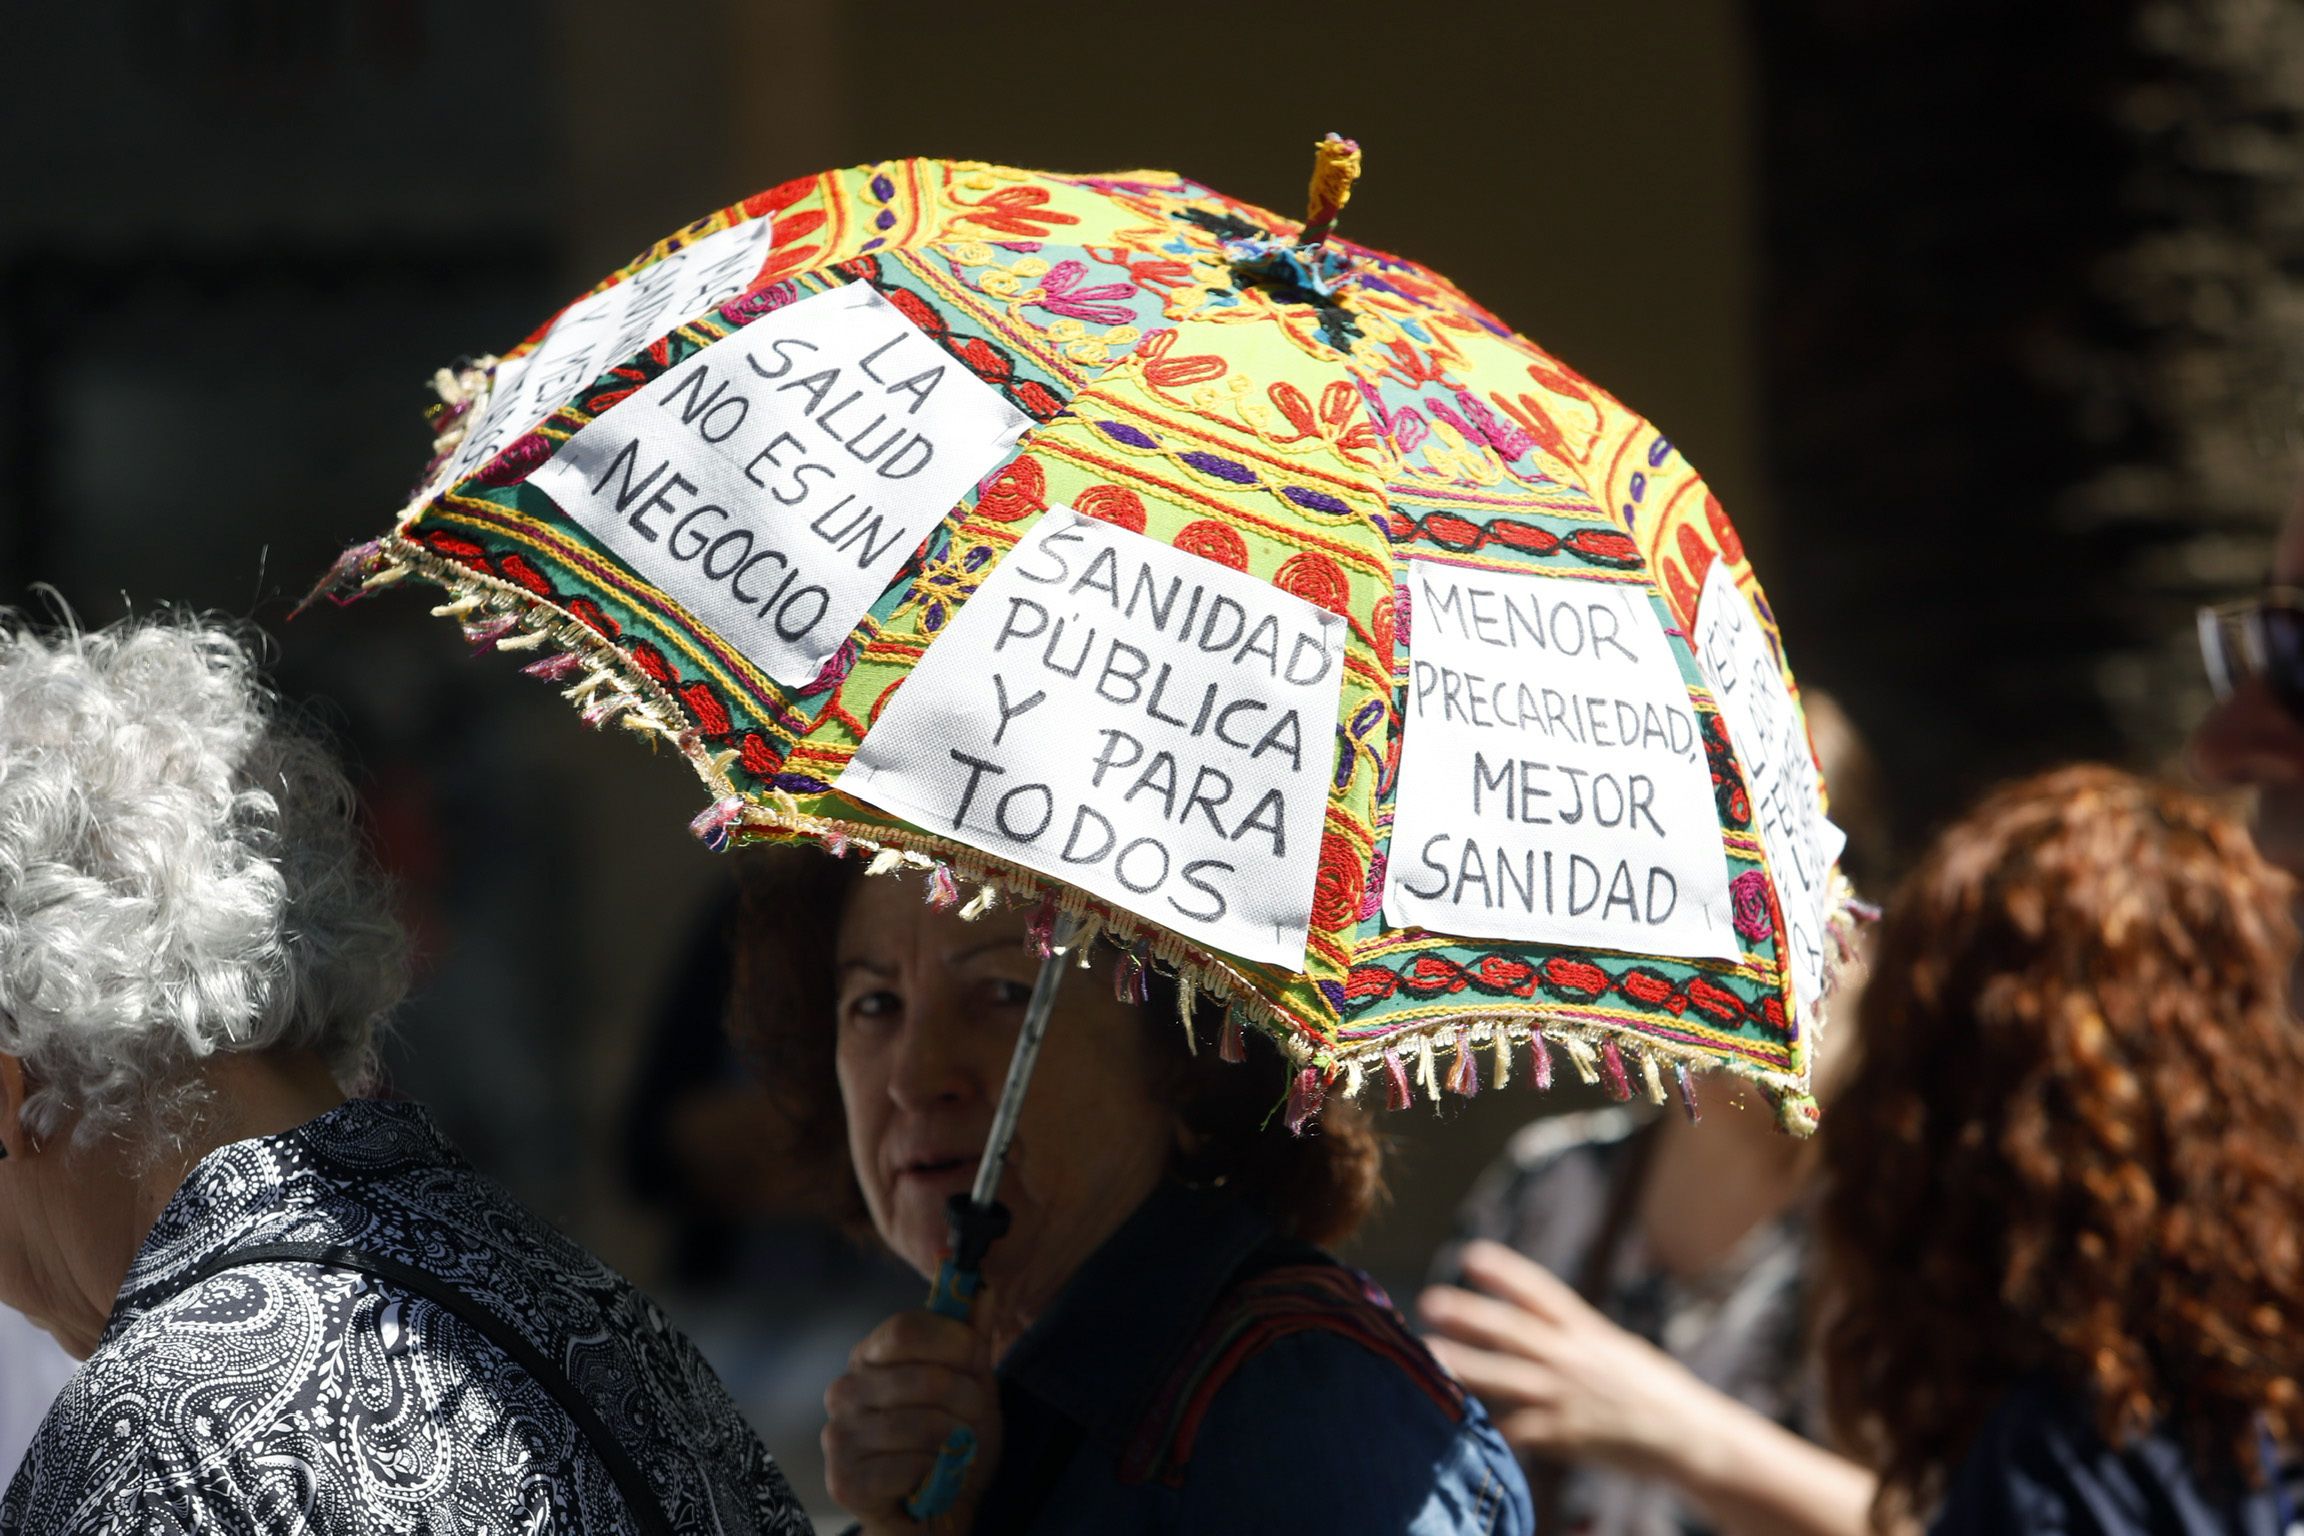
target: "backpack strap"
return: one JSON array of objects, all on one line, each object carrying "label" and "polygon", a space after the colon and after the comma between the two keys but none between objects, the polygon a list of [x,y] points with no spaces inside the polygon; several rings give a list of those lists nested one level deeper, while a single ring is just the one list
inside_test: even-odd
[{"label": "backpack strap", "polygon": [[470,1326],[508,1356],[553,1397],[590,1444],[618,1490],[635,1524],[645,1536],[672,1536],[672,1528],[652,1488],[633,1458],[570,1379],[525,1337],[487,1306],[440,1278],[394,1259],[341,1245],[285,1242],[255,1245],[221,1253],[202,1264],[170,1292],[175,1295],[227,1270],[276,1263],[307,1264],[367,1275],[434,1302]]},{"label": "backpack strap", "polygon": [[1325,1259],[1268,1268],[1235,1285],[1216,1305],[1202,1329],[1154,1397],[1122,1462],[1121,1481],[1181,1487],[1199,1430],[1217,1395],[1247,1361],[1280,1339],[1310,1331],[1343,1336],[1391,1365],[1456,1423],[1466,1416],[1464,1391],[1408,1329],[1380,1288],[1359,1272]]}]

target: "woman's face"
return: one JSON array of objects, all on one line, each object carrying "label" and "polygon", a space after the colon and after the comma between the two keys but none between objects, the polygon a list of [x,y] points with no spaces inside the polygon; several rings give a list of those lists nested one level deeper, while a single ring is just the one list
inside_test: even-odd
[{"label": "woman's face", "polygon": [[[927,906],[910,878],[858,880],[844,911],[838,945],[837,1068],[853,1162],[873,1223],[896,1253],[925,1276],[933,1273],[947,1245],[945,1200],[971,1187],[1040,962],[1025,947],[1027,915],[1000,908],[971,923]],[[1158,1093],[1146,1023],[1137,1007],[1117,1000],[1101,967],[1067,972],[1010,1148],[999,1195],[1014,1217],[1009,1237],[995,1247],[987,1267],[992,1286],[1010,1305],[1044,1306],[1077,1267],[1157,1185],[1176,1141],[1175,1117]]]}]

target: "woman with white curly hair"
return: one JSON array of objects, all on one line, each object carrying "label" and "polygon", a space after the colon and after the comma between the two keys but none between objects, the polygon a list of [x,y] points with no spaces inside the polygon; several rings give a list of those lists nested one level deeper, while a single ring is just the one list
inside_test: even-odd
[{"label": "woman with white curly hair", "polygon": [[781,1476],[702,1359],[644,1296],[471,1170],[414,1105],[365,1099],[377,1028],[405,989],[405,944],[353,824],[350,788],[324,749],[289,725],[232,632],[191,619],[133,620],[98,632],[42,632],[0,610],[0,1302],[25,1312],[86,1362],[49,1414],[0,1506],[0,1536],[294,1529],[327,1532],[798,1532],[808,1528]]}]

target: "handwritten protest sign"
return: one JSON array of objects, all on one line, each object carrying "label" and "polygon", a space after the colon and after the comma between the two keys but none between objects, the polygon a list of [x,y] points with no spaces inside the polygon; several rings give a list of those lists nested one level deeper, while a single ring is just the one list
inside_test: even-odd
[{"label": "handwritten protest sign", "polygon": [[1248,575],[1056,505],[1052,506],[956,616],[883,710],[836,787],[931,830],[1067,882],[1221,951],[1297,968],[1303,961],[1327,799],[1346,636],[1342,618]]},{"label": "handwritten protest sign", "polygon": [[798,686],[814,678],[926,533],[982,475],[1006,456],[1032,423],[867,284],[858,283],[816,294],[764,317],[685,359],[575,434],[530,481],[641,576],[666,592],[781,683]]},{"label": "handwritten protest sign", "polygon": [[1824,927],[1829,905],[1829,872],[1846,839],[1825,817],[1820,806],[1820,782],[1801,715],[1783,681],[1781,668],[1753,611],[1722,562],[1714,562],[1706,577],[1696,620],[1696,648],[1746,778],[1747,789],[1779,898],[1798,998],[1805,1011],[1822,997],[1827,942]]},{"label": "handwritten protest sign", "polygon": [[772,221],[762,216],[710,234],[633,273],[628,279],[569,305],[532,352],[498,365],[486,402],[451,460],[437,473],[428,496],[487,461],[613,365],[665,333],[744,292],[767,255]]},{"label": "handwritten protest sign", "polygon": [[1523,573],[1481,571],[1412,559],[1412,677],[1384,907],[1387,923],[1467,936],[1579,945],[1637,954],[1719,957],[1737,953],[1717,812],[1693,708],[1663,628],[1642,588]]}]

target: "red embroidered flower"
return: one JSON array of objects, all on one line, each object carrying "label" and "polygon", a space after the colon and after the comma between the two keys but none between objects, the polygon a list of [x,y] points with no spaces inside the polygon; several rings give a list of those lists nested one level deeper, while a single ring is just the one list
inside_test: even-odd
[{"label": "red embroidered flower", "polygon": [[1717,556],[1693,526],[1684,523],[1678,528],[1677,539],[1681,556],[1686,564],[1692,584],[1701,587],[1710,565]]},{"label": "red embroidered flower", "polygon": [[1467,981],[1463,969],[1439,954],[1419,954],[1402,972],[1402,980],[1420,993],[1428,995],[1444,991],[1453,992],[1462,990]]},{"label": "red embroidered flower", "polygon": [[1334,560],[1325,554],[1307,551],[1291,557],[1281,565],[1274,578],[1274,584],[1281,589],[1336,614],[1349,616],[1349,586],[1344,573]]},{"label": "red embroidered flower", "polygon": [[1693,624],[1697,611],[1697,594],[1677,562],[1668,555],[1664,559],[1666,584],[1674,613],[1684,625]]},{"label": "red embroidered flower", "polygon": [[1549,530],[1535,525],[1507,519],[1501,519],[1490,524],[1486,533],[1491,541],[1523,552],[1541,555],[1553,554],[1560,546],[1560,538]]},{"label": "red embroidered flower", "polygon": [[1426,537],[1448,549],[1461,552],[1478,549],[1484,541],[1483,532],[1477,524],[1455,514],[1436,512],[1427,515],[1422,524]]},{"label": "red embroidered flower", "polygon": [[673,680],[672,669],[659,649],[648,642],[642,641],[634,644],[630,650],[631,657],[637,667],[648,677],[659,684],[669,685]]},{"label": "red embroidered flower", "polygon": [[482,570],[486,570],[486,552],[484,547],[472,541],[444,531],[435,530],[424,535],[424,542],[435,552],[462,565]]},{"label": "red embroidered flower", "polygon": [[1617,531],[1588,527],[1574,531],[1562,542],[1570,551],[1592,562],[1627,568],[1637,567],[1640,561],[1638,546],[1630,536]]},{"label": "red embroidered flower", "polygon": [[1014,385],[1011,392],[1018,406],[1036,420],[1045,421],[1053,417],[1062,408],[1062,400],[1037,382],[1025,381]]},{"label": "red embroidered flower", "polygon": [[553,596],[553,589],[549,580],[525,557],[515,553],[502,556],[498,562],[498,569],[504,577],[536,595],[548,597]]},{"label": "red embroidered flower", "polygon": [[933,336],[941,336],[947,333],[948,325],[943,315],[921,296],[901,287],[891,287],[882,291],[889,302],[909,319]]},{"label": "red embroidered flower", "polygon": [[1006,385],[1013,374],[1013,364],[1004,354],[980,338],[968,338],[958,342],[954,348],[962,361],[984,381],[998,387]]},{"label": "red embroidered flower", "polygon": [[1705,499],[1705,512],[1708,524],[1723,557],[1732,564],[1742,563],[1746,556],[1740,537],[1717,498],[1707,492]]},{"label": "red embroidered flower", "polygon": [[1365,870],[1349,842],[1332,831],[1323,836],[1320,858],[1313,896],[1311,921],[1315,929],[1332,933],[1346,930],[1357,921],[1365,880]]},{"label": "red embroidered flower", "polygon": [[591,598],[579,597],[570,601],[567,606],[571,614],[590,628],[607,638],[615,639],[621,636],[621,624],[608,614]]},{"label": "red embroidered flower", "polygon": [[1236,570],[1244,570],[1248,562],[1244,541],[1236,531],[1221,523],[1204,519],[1191,524],[1178,533],[1173,542],[1174,548],[1212,560]]},{"label": "red embroidered flower", "polygon": [[1051,196],[1047,188],[1035,186],[1013,185],[1000,188],[959,215],[961,221],[977,223],[998,232],[1035,240],[1047,238],[1055,226],[1078,224],[1078,216],[1046,208]]},{"label": "red embroidered flower", "polygon": [[689,707],[702,733],[711,737],[723,736],[731,730],[732,722],[726,707],[705,683],[698,681],[683,686],[678,692]]},{"label": "red embroidered flower", "polygon": [[1691,979],[1686,987],[1689,1001],[1699,1012],[1719,1023],[1732,1024],[1741,1020],[1743,1009],[1735,995],[1699,976]]},{"label": "red embroidered flower", "polygon": [[981,486],[975,511],[982,516],[998,522],[1013,522],[1046,509],[1045,473],[1035,459],[1020,456],[1001,469]]},{"label": "red embroidered flower", "polygon": [[1142,499],[1130,489],[1104,484],[1088,487],[1074,498],[1072,505],[1083,514],[1138,533],[1144,533],[1148,521]]},{"label": "red embroidered flower", "polygon": [[1545,962],[1542,968],[1545,984],[1553,990],[1583,1001],[1598,1000],[1609,988],[1609,976],[1597,965],[1556,955]]},{"label": "red embroidered flower", "polygon": [[740,750],[740,764],[748,772],[760,778],[772,778],[781,768],[783,759],[765,738],[757,733],[746,733],[742,740]]},{"label": "red embroidered flower", "polygon": [[1626,996],[1649,1007],[1670,1007],[1672,1002],[1678,999],[1677,991],[1668,978],[1656,972],[1642,968],[1628,970],[1618,982],[1618,989]]},{"label": "red embroidered flower", "polygon": [[1484,989],[1497,994],[1526,995],[1533,990],[1537,968],[1531,963],[1500,954],[1484,955],[1475,968],[1475,973]]},{"label": "red embroidered flower", "polygon": [[1158,389],[1174,391],[1223,377],[1230,367],[1225,360],[1215,355],[1197,354],[1175,357],[1170,355],[1178,339],[1177,331],[1163,328],[1151,331],[1138,346],[1134,355],[1148,383]]}]

